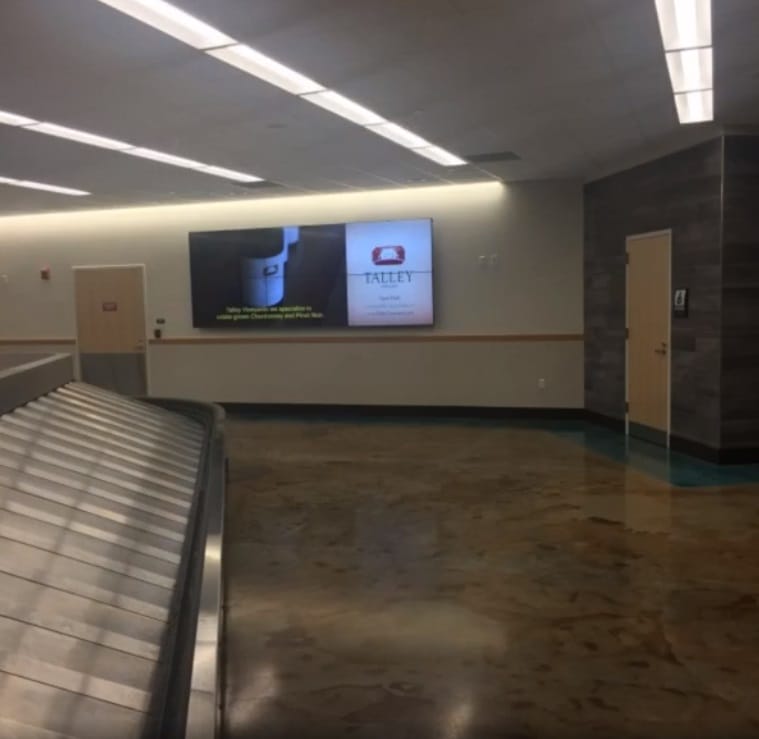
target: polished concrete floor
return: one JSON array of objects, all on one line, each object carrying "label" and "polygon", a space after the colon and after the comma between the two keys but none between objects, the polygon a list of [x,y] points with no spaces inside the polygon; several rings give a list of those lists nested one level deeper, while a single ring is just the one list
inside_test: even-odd
[{"label": "polished concrete floor", "polygon": [[231,419],[230,425],[231,480],[227,518],[227,738],[488,739],[499,737],[759,737],[759,484],[677,488],[547,430],[489,424],[390,422],[308,422]]}]

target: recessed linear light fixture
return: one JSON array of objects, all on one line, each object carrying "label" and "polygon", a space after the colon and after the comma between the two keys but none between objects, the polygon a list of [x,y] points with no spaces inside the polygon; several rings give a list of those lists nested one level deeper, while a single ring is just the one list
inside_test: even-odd
[{"label": "recessed linear light fixture", "polygon": [[711,0],[655,0],[656,8],[665,51],[669,51],[711,46],[712,42],[711,13]]},{"label": "recessed linear light fixture", "polygon": [[386,120],[376,113],[365,107],[332,90],[323,90],[318,92],[303,95],[302,99],[321,107],[352,122],[365,127],[386,124]]},{"label": "recessed linear light fixture", "polygon": [[133,148],[132,145],[125,142],[112,139],[47,122],[33,123],[24,126],[27,130],[31,130],[36,132],[71,140],[88,145],[117,151],[121,151]]},{"label": "recessed linear light fixture", "polygon": [[123,153],[167,164],[173,166],[194,170],[199,170],[206,166],[197,161],[177,156],[164,153],[159,151],[141,147],[135,147],[123,151]]},{"label": "recessed linear light fixture", "polygon": [[209,55],[264,81],[295,95],[304,95],[320,91],[325,89],[323,85],[278,62],[270,57],[244,44],[234,45],[206,51]]},{"label": "recessed linear light fixture", "polygon": [[713,94],[712,90],[700,90],[675,94],[675,101],[679,118],[682,123],[690,123],[705,122],[713,120]]},{"label": "recessed linear light fixture", "polygon": [[289,67],[261,52],[232,38],[208,24],[163,0],[99,0],[99,1],[181,41],[225,63],[327,110],[351,122],[361,126],[444,166],[457,166],[468,164],[465,160],[431,143],[356,102]]},{"label": "recessed linear light fixture", "polygon": [[412,149],[418,149],[432,146],[432,144],[428,141],[409,130],[397,124],[390,122],[386,122],[377,125],[369,126],[368,130],[386,138],[405,148]]},{"label": "recessed linear light fixture", "polygon": [[87,145],[110,150],[200,172],[208,175],[239,182],[247,183],[260,182],[264,178],[222,167],[211,165],[147,148],[135,146],[126,142],[48,122],[40,122],[28,117],[0,110],[0,123],[47,135],[70,140]]},{"label": "recessed linear light fixture", "polygon": [[679,120],[683,124],[713,121],[713,63],[711,17],[711,0],[655,0],[656,7],[667,64]]},{"label": "recessed linear light fixture", "polygon": [[697,48],[671,52],[665,53],[673,90],[674,93],[688,92],[713,88],[713,57],[711,48]]},{"label": "recessed linear light fixture", "polygon": [[104,4],[122,12],[140,21],[197,49],[203,50],[235,44],[235,40],[208,24],[163,0],[99,0]]},{"label": "recessed linear light fixture", "polygon": [[34,119],[4,111],[0,111],[0,124],[12,126],[25,126],[36,123]]},{"label": "recessed linear light fixture", "polygon": [[437,146],[428,146],[411,150],[419,155],[427,158],[443,166],[459,166],[468,163],[459,157]]},{"label": "recessed linear light fixture", "polygon": [[13,178],[0,177],[0,185],[7,185],[17,187],[37,190],[72,196],[87,196],[91,194],[86,191],[27,180],[21,180]]}]

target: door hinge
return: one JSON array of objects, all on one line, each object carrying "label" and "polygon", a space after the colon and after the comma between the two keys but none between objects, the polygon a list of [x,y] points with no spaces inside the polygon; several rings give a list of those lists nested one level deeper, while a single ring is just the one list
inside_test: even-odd
[{"label": "door hinge", "polygon": [[630,333],[629,328],[626,328],[625,331],[625,338],[629,340],[630,336]]},{"label": "door hinge", "polygon": [[629,413],[629,402],[625,402],[625,412],[628,413]]}]

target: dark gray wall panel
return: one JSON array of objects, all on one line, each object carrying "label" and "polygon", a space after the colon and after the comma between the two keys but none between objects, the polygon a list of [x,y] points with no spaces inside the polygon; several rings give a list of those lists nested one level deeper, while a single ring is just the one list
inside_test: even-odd
[{"label": "dark gray wall panel", "polygon": [[722,423],[722,445],[727,448],[759,447],[759,136],[729,136],[725,139],[722,321],[723,340]]},{"label": "dark gray wall panel", "polygon": [[625,239],[629,235],[672,228],[673,287],[690,288],[690,316],[686,319],[673,319],[672,342],[672,434],[717,448],[720,444],[721,343],[721,196],[722,139],[717,139],[586,185],[585,190],[585,378],[586,408],[619,419],[624,418],[625,380]]}]

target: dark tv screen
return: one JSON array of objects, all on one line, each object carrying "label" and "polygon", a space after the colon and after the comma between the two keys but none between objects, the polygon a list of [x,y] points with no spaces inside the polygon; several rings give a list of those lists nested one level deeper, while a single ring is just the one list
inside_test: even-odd
[{"label": "dark tv screen", "polygon": [[201,328],[231,328],[270,329],[317,327],[428,326],[433,324],[432,255],[432,223],[430,219],[403,220],[197,232],[189,235],[193,326]]}]

